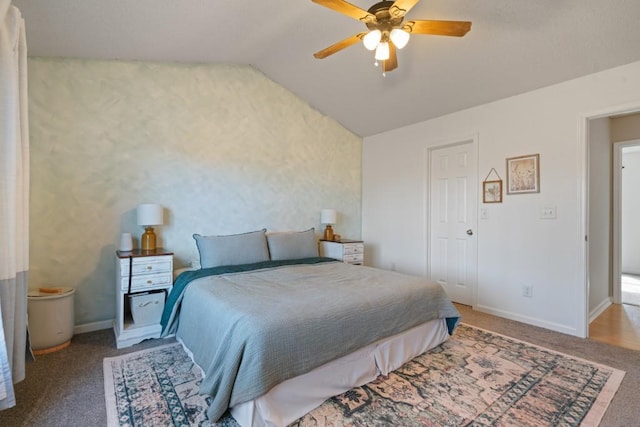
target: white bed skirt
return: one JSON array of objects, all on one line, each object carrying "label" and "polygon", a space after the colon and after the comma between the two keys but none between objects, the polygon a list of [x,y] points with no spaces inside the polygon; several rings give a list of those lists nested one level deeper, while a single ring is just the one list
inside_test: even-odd
[{"label": "white bed skirt", "polygon": [[232,415],[242,427],[286,426],[322,404],[326,400],[333,396],[338,395],[354,387],[363,385],[374,380],[381,374],[385,375],[401,366],[408,361],[447,340],[449,336],[446,321],[442,319],[436,319],[390,337],[378,341],[354,352],[319,367],[305,374],[287,380],[271,389],[268,393],[258,398],[231,408]]}]

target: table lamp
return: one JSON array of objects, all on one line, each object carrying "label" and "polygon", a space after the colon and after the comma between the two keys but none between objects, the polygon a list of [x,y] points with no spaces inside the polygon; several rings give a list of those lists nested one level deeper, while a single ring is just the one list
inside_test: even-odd
[{"label": "table lamp", "polygon": [[337,213],[335,209],[322,209],[321,212],[321,221],[320,219],[321,224],[326,224],[326,229],[325,227],[324,233],[323,240],[327,240],[332,241],[334,236],[332,225],[336,223]]},{"label": "table lamp", "polygon": [[141,237],[141,249],[144,251],[152,251],[156,249],[156,236],[153,229],[154,226],[163,224],[163,209],[161,205],[157,204],[140,204],[137,208],[137,219],[138,225],[143,226],[145,230]]}]

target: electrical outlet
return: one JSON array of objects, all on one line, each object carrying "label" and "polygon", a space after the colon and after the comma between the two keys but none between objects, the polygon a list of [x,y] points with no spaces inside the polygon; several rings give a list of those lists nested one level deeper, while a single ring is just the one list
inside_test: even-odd
[{"label": "electrical outlet", "polygon": [[523,297],[525,297],[529,298],[533,297],[533,287],[529,285],[524,285],[522,288],[522,293]]}]

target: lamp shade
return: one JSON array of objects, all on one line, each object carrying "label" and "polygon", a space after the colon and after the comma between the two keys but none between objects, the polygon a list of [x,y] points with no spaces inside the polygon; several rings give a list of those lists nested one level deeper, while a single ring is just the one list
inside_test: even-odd
[{"label": "lamp shade", "polygon": [[140,204],[137,208],[137,219],[138,225],[142,226],[146,226],[163,225],[163,209],[161,205],[157,204]]},{"label": "lamp shade", "polygon": [[395,28],[390,32],[390,37],[395,46],[399,49],[405,47],[408,42],[410,37],[409,33],[399,28]]},{"label": "lamp shade", "polygon": [[381,31],[376,29],[371,31],[365,35],[362,39],[364,45],[366,49],[370,50],[374,50],[377,46],[381,39],[382,35]]},{"label": "lamp shade", "polygon": [[322,209],[321,212],[321,218],[320,220],[321,224],[335,224],[336,222],[337,217],[337,213],[335,209]]},{"label": "lamp shade", "polygon": [[378,45],[375,52],[375,59],[378,60],[388,60],[390,56],[389,46],[388,42],[382,42],[378,44]]}]

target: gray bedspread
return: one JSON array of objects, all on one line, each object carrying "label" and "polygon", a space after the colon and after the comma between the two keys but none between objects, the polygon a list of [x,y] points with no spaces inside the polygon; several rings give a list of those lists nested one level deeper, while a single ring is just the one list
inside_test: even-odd
[{"label": "gray bedspread", "polygon": [[247,272],[204,277],[194,280],[186,289],[182,300],[177,335],[192,353],[195,361],[204,370],[205,378],[200,387],[200,392],[213,396],[208,415],[211,420],[218,420],[227,408],[259,397],[284,380],[297,376],[376,341],[437,318],[449,318],[450,332],[459,320],[459,315],[440,285],[422,278],[360,266],[332,263],[287,266]]}]

